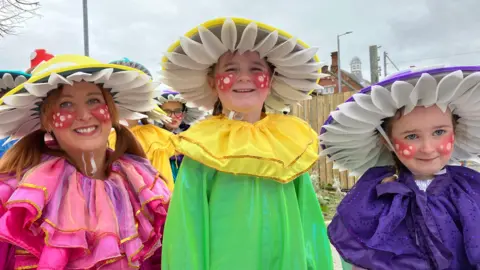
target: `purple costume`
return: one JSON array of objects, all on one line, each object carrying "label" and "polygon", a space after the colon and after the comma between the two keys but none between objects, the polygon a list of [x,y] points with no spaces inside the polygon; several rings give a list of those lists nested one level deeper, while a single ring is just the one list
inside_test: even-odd
[{"label": "purple costume", "polygon": [[328,228],[328,234],[332,243],[346,261],[367,269],[387,269],[391,270],[402,269],[477,269],[480,264],[480,192],[480,174],[468,168],[457,166],[446,166],[446,174],[438,175],[424,193],[416,185],[412,175],[408,172],[401,173],[397,181],[381,184],[382,180],[394,172],[391,167],[376,167],[367,171],[339,205],[336,215]]},{"label": "purple costume", "polygon": [[[337,213],[328,227],[328,234],[331,242],[345,261],[362,268],[379,270],[430,269],[448,269],[457,270],[480,269],[480,173],[465,167],[448,165],[428,182],[426,189],[419,188],[421,180],[415,181],[414,176],[406,169],[401,170],[396,181],[382,183],[383,178],[390,177],[395,173],[393,158],[394,148],[381,125],[385,119],[393,116],[402,107],[407,114],[417,106],[437,106],[445,112],[448,108],[459,117],[455,127],[455,143],[451,158],[453,162],[477,158],[480,153],[480,118],[479,104],[480,100],[480,67],[449,67],[400,73],[354,95],[329,116],[321,132],[322,154],[328,156],[339,168],[362,176],[338,206]],[[380,143],[381,135],[388,145]]]}]

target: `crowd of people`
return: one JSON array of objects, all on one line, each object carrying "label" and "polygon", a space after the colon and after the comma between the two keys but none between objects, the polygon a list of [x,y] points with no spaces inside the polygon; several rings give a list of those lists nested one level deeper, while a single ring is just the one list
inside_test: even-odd
[{"label": "crowd of people", "polygon": [[[457,163],[461,161],[478,158],[480,150],[480,67],[452,67],[410,70],[390,77],[357,93],[331,113],[319,135],[303,120],[288,114],[290,106],[310,98],[312,91],[322,88],[317,82],[324,76],[316,56],[317,50],[284,31],[262,23],[242,18],[217,18],[195,27],[170,46],[162,61],[160,85],[144,65],[126,58],[105,63],[82,55],[55,55],[38,48],[31,56],[31,66],[24,71],[0,70],[0,137],[2,141],[0,168],[0,269],[122,269],[215,270],[224,269],[333,270],[331,242],[344,260],[344,269],[478,269],[480,265],[480,232],[476,223],[480,216],[480,174]],[[331,223],[327,228],[309,173],[320,155],[326,156],[339,168],[361,177],[339,206]]]}]

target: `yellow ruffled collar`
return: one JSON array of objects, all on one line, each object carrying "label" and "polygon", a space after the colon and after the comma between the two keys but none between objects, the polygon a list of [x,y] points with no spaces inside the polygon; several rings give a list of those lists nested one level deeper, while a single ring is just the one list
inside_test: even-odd
[{"label": "yellow ruffled collar", "polygon": [[227,173],[248,175],[272,179],[284,183],[289,182],[310,169],[318,158],[318,148],[317,133],[305,122],[298,118],[291,116],[272,114],[253,124],[241,121],[231,120],[223,116],[213,116],[192,126],[186,131],[173,138],[177,151],[207,166]]}]

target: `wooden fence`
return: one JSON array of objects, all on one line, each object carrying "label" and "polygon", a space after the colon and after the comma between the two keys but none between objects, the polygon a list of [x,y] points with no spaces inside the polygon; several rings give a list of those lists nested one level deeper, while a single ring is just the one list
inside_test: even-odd
[{"label": "wooden fence", "polygon": [[[328,117],[331,111],[335,110],[337,106],[345,101],[352,96],[356,92],[346,92],[342,93],[338,93],[329,95],[317,96],[312,96],[311,100],[304,101],[295,106],[291,109],[291,114],[303,119],[309,123],[313,129],[320,133],[321,128]],[[355,177],[348,176],[348,172],[340,172],[333,168],[333,164],[331,162],[327,162],[325,157],[321,157],[311,170],[318,175],[318,179],[320,186],[324,187],[329,186],[333,186],[338,181],[341,189],[351,189],[356,180]]]}]

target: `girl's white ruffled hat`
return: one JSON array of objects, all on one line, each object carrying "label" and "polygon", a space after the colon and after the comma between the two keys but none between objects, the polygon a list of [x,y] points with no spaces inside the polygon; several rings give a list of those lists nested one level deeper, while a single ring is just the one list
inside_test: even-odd
[{"label": "girl's white ruffled hat", "polygon": [[0,101],[0,139],[11,136],[11,140],[20,138],[40,128],[40,106],[50,91],[56,89],[63,84],[71,85],[75,82],[84,81],[102,85],[105,89],[109,89],[117,106],[120,119],[140,119],[148,117],[140,112],[156,110],[160,111],[154,99],[154,87],[149,76],[139,70],[121,65],[105,64],[85,56],[73,55],[61,55],[39,65],[34,71],[31,78],[26,82],[8,92]]},{"label": "girl's white ruffled hat", "polygon": [[317,82],[324,74],[320,73],[321,66],[316,56],[317,48],[310,48],[303,42],[285,32],[264,24],[241,18],[221,18],[208,21],[193,29],[170,47],[163,60],[162,82],[179,92],[191,107],[199,107],[205,110],[211,110],[218,98],[209,85],[207,79],[207,74],[222,55],[227,51],[243,53],[247,51],[256,51],[271,64],[275,67],[271,87],[271,93],[266,101],[266,105],[281,112],[286,106],[311,98],[309,94],[313,90],[322,88]]},{"label": "girl's white ruffled hat", "polygon": [[[320,139],[322,148],[321,155],[328,156],[329,160],[334,162],[334,169],[347,170],[353,175],[360,175],[373,166],[394,165],[392,154],[393,147],[381,126],[384,119],[391,117],[403,106],[405,115],[409,113],[417,106],[429,106],[436,105],[445,112],[448,108],[459,117],[455,132],[455,143],[451,162],[456,163],[463,160],[476,159],[480,153],[480,66],[472,67],[451,67],[420,70],[411,70],[389,78],[377,84],[366,88],[354,95],[344,103],[338,106],[337,110],[332,112],[322,128]],[[381,135],[386,139],[387,145],[381,142]]]},{"label": "girl's white ruffled hat", "polygon": [[159,106],[163,105],[167,102],[178,102],[186,105],[186,112],[184,117],[183,122],[189,125],[191,125],[196,122],[200,120],[204,119],[207,114],[206,112],[194,107],[188,106],[186,100],[177,92],[169,90],[164,90],[156,93],[155,98]]}]

